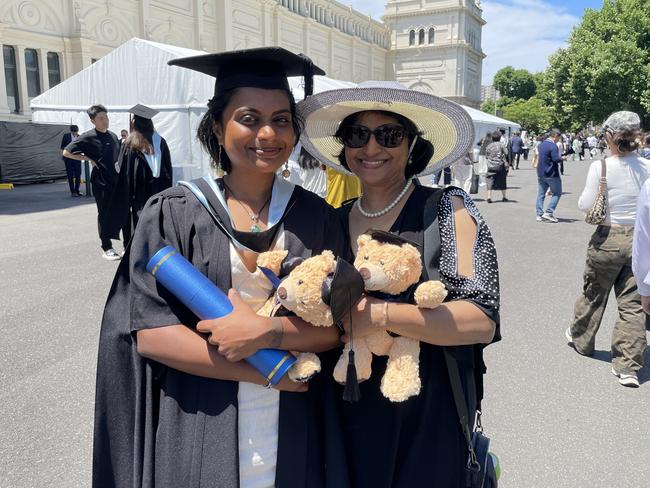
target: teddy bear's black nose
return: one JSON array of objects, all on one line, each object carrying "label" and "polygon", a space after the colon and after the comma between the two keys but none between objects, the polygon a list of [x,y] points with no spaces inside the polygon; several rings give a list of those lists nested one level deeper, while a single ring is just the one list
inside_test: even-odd
[{"label": "teddy bear's black nose", "polygon": [[363,279],[366,280],[370,279],[371,275],[370,271],[367,268],[363,267],[365,268],[360,268],[359,271],[360,274]]},{"label": "teddy bear's black nose", "polygon": [[283,300],[285,300],[287,297],[287,292],[285,288],[281,287],[279,287],[277,291],[278,297]]}]

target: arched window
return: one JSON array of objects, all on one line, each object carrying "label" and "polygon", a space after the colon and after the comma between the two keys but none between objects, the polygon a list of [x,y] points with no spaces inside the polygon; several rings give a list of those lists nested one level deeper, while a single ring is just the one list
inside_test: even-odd
[{"label": "arched window", "polygon": [[434,28],[430,28],[428,32],[428,42],[429,44],[433,44],[434,42],[435,32]]},{"label": "arched window", "polygon": [[418,44],[420,45],[424,44],[425,40],[425,33],[424,29],[420,29],[419,31],[418,40]]},{"label": "arched window", "polygon": [[415,43],[415,32],[416,31],[412,30],[409,33],[409,46],[413,46]]}]

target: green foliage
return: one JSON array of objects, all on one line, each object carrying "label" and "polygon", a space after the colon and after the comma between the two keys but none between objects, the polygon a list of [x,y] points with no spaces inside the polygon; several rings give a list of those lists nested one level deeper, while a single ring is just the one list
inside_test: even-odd
[{"label": "green foliage", "polygon": [[494,77],[494,85],[501,95],[513,99],[521,99],[525,100],[531,98],[536,92],[536,85],[534,75],[524,69],[514,69],[511,65],[499,70]]},{"label": "green foliage", "polygon": [[549,129],[553,124],[554,120],[551,108],[547,105],[545,101],[535,95],[527,100],[516,100],[507,105],[503,109],[503,116],[504,118],[517,123],[521,125],[522,129],[538,134]]},{"label": "green foliage", "polygon": [[644,117],[646,122],[650,122],[650,0],[604,0],[602,9],[598,11],[587,9],[580,25],[576,27],[569,38],[568,47],[555,53],[550,59],[549,67],[545,74],[546,80],[541,82],[540,96],[552,106],[557,123],[564,128],[574,128],[584,126],[589,122],[600,123],[612,112],[619,110],[632,110]]}]

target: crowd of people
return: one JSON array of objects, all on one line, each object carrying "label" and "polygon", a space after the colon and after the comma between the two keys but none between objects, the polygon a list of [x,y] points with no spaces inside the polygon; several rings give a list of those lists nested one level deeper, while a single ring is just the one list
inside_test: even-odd
[{"label": "crowd of people", "polygon": [[[591,165],[579,208],[591,212],[604,194],[608,204],[588,246],[584,289],[565,337],[578,353],[590,356],[610,290],[614,287],[620,312],[612,340],[612,371],[623,386],[639,386],[650,300],[650,139],[642,142],[639,116],[620,111],[605,120],[600,136],[564,135],[556,128],[539,137],[524,133],[489,132],[475,148],[469,115],[457,105],[430,94],[414,92],[394,82],[366,82],[357,87],[313,94],[313,75],[325,73],[308,59],[274,47],[179,58],[170,64],[215,76],[215,90],[196,134],[212,161],[215,174],[172,188],[171,157],[165,139],[156,132],[152,120],[157,112],[141,104],[132,108],[130,128],[119,140],[109,129],[107,108],[96,104],[87,110],[94,129],[80,135],[74,125],[61,143],[72,195],[79,195],[77,161],[89,160],[93,167],[91,182],[97,204],[99,234],[105,259],[121,259],[103,316],[98,357],[92,486],[324,487],[496,486],[496,471],[491,456],[477,458],[476,445],[482,396],[483,348],[500,339],[500,294],[496,251],[489,229],[469,195],[484,185],[488,205],[498,190],[507,203],[508,175],[532,154],[538,182],[535,219],[552,223],[562,194],[563,161],[572,156],[577,160],[605,155],[601,140],[611,155]],[[449,291],[445,303],[434,309],[418,309],[411,290],[397,299],[370,292],[350,308],[339,327],[315,327],[296,316],[269,317],[256,314],[278,286],[256,263],[261,251],[284,251],[303,259],[328,249],[345,261],[359,260],[358,238],[370,230],[416,247],[423,256],[420,282],[439,278]],[[343,400],[344,387],[333,380],[333,369],[343,344],[379,331],[420,341],[419,372],[423,393],[395,403],[381,395],[381,379],[389,365],[386,355],[373,358],[371,379],[361,382],[354,403]],[[198,320],[144,268],[153,252],[169,244],[228,295],[234,310],[220,319]],[[320,353],[323,371],[307,383],[283,378],[275,385],[244,360],[263,348]],[[293,171],[315,171],[321,182],[323,168],[353,174],[358,185],[355,196],[335,210],[320,196],[291,182]],[[287,76],[304,76],[305,99],[297,103],[288,87]],[[121,257],[111,243],[122,231],[125,253]],[[291,154],[299,153],[304,165],[288,166]],[[423,175],[432,175],[432,187],[418,183]],[[453,382],[452,369],[460,376],[460,392]],[[352,365],[346,381],[358,381]]]}]

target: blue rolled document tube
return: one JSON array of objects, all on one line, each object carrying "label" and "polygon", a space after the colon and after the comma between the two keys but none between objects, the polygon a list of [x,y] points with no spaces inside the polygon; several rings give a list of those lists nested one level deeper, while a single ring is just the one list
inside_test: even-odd
[{"label": "blue rolled document tube", "polygon": [[[205,320],[222,317],[232,312],[233,307],[226,295],[174,248],[170,246],[165,246],[157,252],[149,261],[146,268],[157,280],[200,319]],[[266,378],[273,385],[277,384],[283,376],[296,360],[290,352],[274,349],[260,349],[246,360]]]}]

